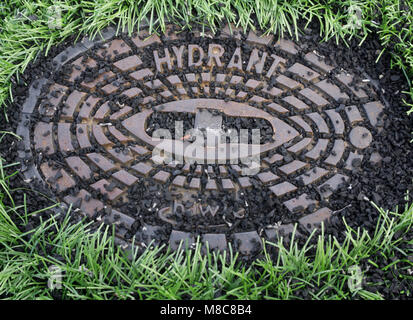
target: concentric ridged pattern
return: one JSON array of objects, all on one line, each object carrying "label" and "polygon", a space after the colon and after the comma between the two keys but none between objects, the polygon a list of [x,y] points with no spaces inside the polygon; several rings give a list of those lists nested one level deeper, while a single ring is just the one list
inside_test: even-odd
[{"label": "concentric ridged pattern", "polygon": [[[60,76],[56,83],[42,79],[33,85],[23,109],[23,120],[19,129],[36,158],[34,172],[38,172],[60,200],[79,208],[90,216],[96,217],[104,210],[107,214],[105,219],[120,224],[116,233],[122,239],[138,217],[128,215],[126,207],[146,200],[139,196],[139,185],[160,183],[170,193],[182,195],[168,200],[161,206],[150,204],[144,216],[152,215],[151,219],[144,220],[137,236],[138,241],[148,243],[165,224],[171,225],[170,244],[175,248],[181,239],[194,240],[196,235],[179,229],[170,204],[175,200],[189,201],[198,194],[229,193],[238,199],[243,190],[253,187],[267,190],[269,197],[277,198],[291,215],[298,215],[296,221],[309,231],[331,215],[331,210],[325,205],[332,194],[349,179],[350,173],[362,160],[378,126],[383,106],[366,82],[357,82],[350,71],[329,64],[315,52],[307,52],[291,41],[281,40],[268,36],[261,37],[251,31],[242,39],[240,31],[233,27],[234,35],[227,26],[218,36],[206,35],[201,42],[197,40],[202,36],[195,31],[192,41],[181,39],[179,34],[171,32],[161,37],[143,31],[131,37],[115,38],[110,30],[106,33],[106,40],[94,43],[87,40],[73,48],[69,48],[55,59]],[[146,141],[147,119],[154,112],[197,112],[191,107],[209,105],[228,106],[229,114],[245,106],[243,117],[262,118],[275,125],[276,142],[262,147],[260,172],[253,176],[242,176],[242,165],[232,164],[200,165],[179,164],[155,165],[151,159],[153,146]],[[231,234],[228,230],[229,224],[212,205],[208,214],[208,202],[198,208],[207,216],[215,212],[213,228],[221,227],[223,231],[219,233],[203,232],[202,237],[212,247],[224,249],[231,240],[243,254],[260,246],[260,236],[272,239],[282,230],[287,233],[293,229],[293,223],[263,229]],[[248,219],[248,207],[235,212],[239,219]],[[31,118],[31,129],[28,134],[23,129]],[[318,191],[317,198],[307,192],[312,188]],[[187,52],[194,52],[192,66]]]}]

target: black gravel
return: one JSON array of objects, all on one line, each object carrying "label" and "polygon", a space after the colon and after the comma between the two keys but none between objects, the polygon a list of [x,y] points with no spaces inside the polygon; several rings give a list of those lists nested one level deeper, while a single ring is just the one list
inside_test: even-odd
[{"label": "black gravel", "polygon": [[[238,138],[241,130],[248,130],[248,143],[252,145],[252,132],[249,128],[258,128],[260,133],[260,144],[269,143],[273,141],[273,135],[274,133],[271,125],[266,119],[244,118],[239,118],[227,116],[222,113],[222,129],[225,134],[233,130]],[[155,112],[148,118],[146,131],[149,136],[153,136],[153,131],[160,129],[165,129],[167,128],[170,133],[172,138],[176,136],[175,129],[175,121],[182,121],[183,127],[182,131],[185,137],[187,132],[195,127],[195,115],[186,113],[170,112],[166,113],[162,112]],[[226,142],[231,142],[229,135],[226,138]],[[189,139],[186,141],[192,141],[195,139]],[[205,142],[207,136],[205,134]]]},{"label": "black gravel", "polygon": [[[401,102],[408,97],[401,92],[409,90],[402,73],[398,70],[390,70],[390,54],[385,51],[378,63],[374,63],[382,49],[376,35],[369,36],[360,48],[356,40],[349,41],[349,48],[342,44],[337,45],[332,41],[320,44],[318,25],[314,22],[302,37],[309,50],[315,49],[329,60],[349,70],[360,67],[359,76],[364,78],[364,72],[374,79],[379,89],[378,93],[390,106],[385,109],[386,117],[383,124],[383,131],[376,134],[370,151],[376,151],[385,156],[379,164],[373,165],[364,159],[360,169],[351,178],[351,190],[345,187],[330,198],[329,205],[331,209],[339,211],[331,220],[325,233],[334,235],[340,241],[345,239],[343,220],[344,217],[351,228],[364,228],[372,233],[376,225],[379,215],[377,211],[365,198],[370,199],[385,209],[393,210],[397,207],[404,208],[406,191],[413,191],[412,177],[413,165],[412,146],[410,142],[413,125],[412,118],[406,115],[407,107]],[[41,56],[31,63],[18,81],[13,77],[13,91],[14,101],[7,110],[8,123],[1,112],[2,130],[14,132],[20,115],[20,108],[26,97],[26,89],[34,79],[50,75],[53,68],[50,58],[54,57],[67,45],[72,43],[73,38],[69,38],[64,44],[50,49],[48,58]],[[391,286],[370,285],[371,290],[377,289],[387,298],[392,299],[411,298],[412,284],[405,281],[401,281],[396,266],[384,272],[371,266],[366,275],[369,282],[378,282],[388,280]],[[19,189],[13,192],[14,201],[18,204],[23,203],[25,193],[27,206],[32,212],[50,205],[50,200],[29,189],[20,173],[10,179],[10,189]],[[18,141],[12,136],[8,135],[3,138],[0,148],[0,154],[9,163],[16,162]],[[244,195],[251,205],[261,209],[263,204],[277,208],[278,204],[265,202],[265,195],[256,187]],[[14,217],[22,230],[27,231],[39,225],[39,217],[30,217],[28,225],[22,225],[20,220]],[[380,267],[384,267],[392,262],[379,255],[373,258]],[[136,196],[140,193],[157,194],[142,184],[141,190],[133,190]],[[251,225],[240,223],[236,230],[250,229]],[[245,262],[249,263],[261,255],[246,258]],[[368,261],[363,261],[362,270],[368,270]],[[302,298],[308,298],[310,293],[303,289]],[[5,171],[12,172],[18,168],[13,166]],[[187,125],[193,127],[193,119],[189,119]],[[76,222],[80,217],[72,213],[72,217]],[[399,252],[394,258],[405,259]],[[302,244],[305,240],[305,235],[298,239]],[[218,193],[215,201],[220,201]],[[46,193],[48,190],[36,189]],[[184,220],[187,225],[192,221]],[[406,240],[412,239],[411,233]],[[151,120],[156,124],[155,117]],[[412,250],[411,246],[404,249]],[[398,263],[398,268],[404,266]]]}]

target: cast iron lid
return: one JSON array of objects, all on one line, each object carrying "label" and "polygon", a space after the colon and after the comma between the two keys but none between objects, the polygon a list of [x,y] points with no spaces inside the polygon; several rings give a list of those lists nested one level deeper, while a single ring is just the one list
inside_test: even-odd
[{"label": "cast iron lid", "polygon": [[117,236],[127,242],[134,236],[138,244],[145,246],[152,242],[168,242],[175,249],[184,238],[190,246],[198,235],[213,248],[225,249],[230,241],[242,253],[247,254],[261,247],[261,237],[273,240],[279,235],[289,235],[297,222],[299,233],[308,233],[335,213],[329,208],[329,198],[333,193],[351,188],[351,174],[362,165],[363,157],[375,162],[379,156],[369,151],[376,132],[381,130],[383,105],[368,81],[361,79],[314,51],[305,51],[306,47],[289,40],[228,27],[215,34],[197,32],[179,32],[170,25],[162,36],[151,34],[145,29],[132,35],[115,36],[114,29],[108,28],[101,39],[91,41],[87,38],[54,58],[55,72],[52,77],[35,80],[22,110],[22,118],[17,133],[23,137],[25,150],[20,150],[26,180],[42,180],[56,199],[97,220],[116,224]]}]

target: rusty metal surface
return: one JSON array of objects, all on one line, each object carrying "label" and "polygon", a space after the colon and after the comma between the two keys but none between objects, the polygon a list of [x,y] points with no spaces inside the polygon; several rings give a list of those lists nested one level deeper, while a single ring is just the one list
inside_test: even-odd
[{"label": "rusty metal surface", "polygon": [[[101,211],[104,207],[118,213],[118,221],[141,220],[138,231],[122,223],[118,235],[125,241],[135,234],[142,245],[150,240],[169,239],[171,246],[176,248],[178,239],[193,239],[195,234],[200,234],[218,249],[224,249],[230,241],[243,253],[247,254],[260,247],[260,236],[273,233],[267,230],[290,230],[291,224],[298,223],[303,231],[310,230],[329,217],[328,198],[347,181],[355,159],[362,159],[374,139],[374,134],[380,125],[383,106],[372,89],[364,83],[356,83],[351,73],[344,73],[336,66],[330,65],[312,52],[306,52],[295,43],[284,38],[280,41],[249,32],[245,41],[248,49],[244,52],[239,35],[232,35],[226,27],[219,37],[203,38],[195,32],[191,42],[176,34],[169,37],[148,36],[146,29],[130,37],[108,38],[97,47],[89,42],[71,55],[69,48],[65,51],[71,58],[57,65],[64,68],[63,76],[41,82],[48,94],[33,89],[24,106],[24,121],[33,116],[34,121],[29,128],[22,122],[19,128],[26,147],[32,151],[35,162],[25,176],[41,176],[58,199],[77,206],[89,216],[104,215]],[[148,119],[156,113],[172,114],[187,119],[195,118],[195,128],[218,130],[226,125],[224,119],[235,118],[231,124],[248,123],[251,129],[262,120],[259,130],[269,135],[272,141],[259,144],[227,143],[217,146],[207,144],[198,150],[203,156],[191,156],[192,163],[175,161],[159,164],[154,161],[153,152],[162,143],[164,152],[171,154],[174,159],[183,159],[193,144],[185,138],[159,140],[148,134]],[[253,175],[245,174],[245,156],[259,156],[259,168]],[[240,155],[238,163],[228,161],[232,148],[240,150],[245,146],[248,154]],[[263,211],[250,207],[255,193],[262,192]],[[243,221],[250,230],[231,231]],[[266,202],[277,204],[277,211]],[[259,229],[253,228],[262,217]]]}]

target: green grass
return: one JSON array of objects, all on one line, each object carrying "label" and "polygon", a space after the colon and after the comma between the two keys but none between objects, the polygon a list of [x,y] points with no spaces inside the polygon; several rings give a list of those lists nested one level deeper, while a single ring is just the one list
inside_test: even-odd
[{"label": "green grass", "polygon": [[[170,252],[160,247],[149,249],[138,255],[137,249],[126,252],[114,244],[111,230],[107,227],[99,233],[89,233],[90,224],[83,223],[69,224],[67,215],[62,223],[53,218],[42,222],[40,226],[29,233],[23,233],[9,217],[9,210],[16,210],[3,205],[0,217],[0,295],[14,299],[51,299],[55,296],[48,286],[48,281],[53,275],[50,265],[59,268],[62,276],[60,282],[59,297],[67,299],[266,299],[298,299],[302,290],[309,290],[313,299],[382,299],[381,290],[391,284],[389,280],[374,284],[375,290],[365,288],[370,285],[368,276],[364,274],[365,281],[359,289],[352,291],[348,284],[352,274],[351,268],[358,265],[362,273],[369,268],[381,264],[380,268],[386,272],[406,273],[413,265],[407,258],[413,254],[413,240],[407,240],[402,237],[409,232],[413,222],[413,205],[407,206],[402,213],[386,212],[378,208],[380,217],[375,233],[370,235],[365,231],[348,228],[345,242],[340,243],[333,237],[318,236],[316,245],[305,244],[302,248],[294,239],[287,248],[282,242],[267,245],[279,251],[275,259],[268,253],[248,267],[241,264],[231,250],[222,255],[211,253],[205,255],[201,254],[199,242],[194,250]],[[406,275],[395,280],[413,280],[413,276]],[[383,258],[389,263],[384,265],[380,262]],[[413,292],[405,292],[406,296]]]},{"label": "green grass", "polygon": [[[192,251],[172,253],[161,248],[150,249],[139,255],[134,251],[131,258],[115,245],[111,229],[102,229],[100,233],[90,233],[91,225],[84,223],[70,224],[66,217],[63,222],[50,218],[29,233],[23,232],[20,224],[26,224],[29,215],[42,215],[43,211],[34,212],[23,203],[15,203],[8,181],[17,172],[18,164],[9,164],[0,159],[0,297],[15,299],[52,299],[57,292],[59,297],[75,299],[125,299],[129,298],[150,299],[299,299],[306,290],[315,299],[382,299],[383,288],[388,288],[396,281],[412,281],[412,269],[413,241],[409,235],[413,221],[413,205],[406,206],[401,212],[386,212],[377,207],[380,216],[375,233],[370,235],[364,230],[353,230],[348,227],[345,241],[340,243],[333,237],[318,236],[316,243],[299,246],[295,240],[287,248],[281,242],[267,245],[279,254],[275,256],[265,253],[264,257],[247,266],[243,265],[231,250],[223,255],[201,255],[199,245]],[[0,105],[6,106],[12,101],[11,86],[19,80],[19,76],[33,59],[70,36],[84,32],[99,36],[99,31],[109,24],[116,23],[121,31],[126,27],[131,31],[144,17],[148,18],[152,31],[157,32],[163,30],[167,20],[189,29],[193,23],[217,29],[224,20],[245,28],[254,27],[255,16],[262,29],[269,33],[288,34],[297,37],[300,33],[296,26],[300,18],[305,21],[318,20],[321,26],[320,32],[324,40],[347,41],[352,38],[359,38],[360,46],[369,33],[378,33],[383,48],[392,54],[391,68],[401,68],[410,85],[413,78],[413,6],[412,2],[393,0],[370,0],[350,1],[328,0],[234,0],[230,1],[200,0],[153,0],[149,1],[117,0],[60,0],[62,12],[62,28],[50,29],[48,8],[57,1],[5,0],[0,5]],[[46,284],[53,275],[50,266],[57,266],[62,272],[62,290],[52,292]],[[349,284],[354,266],[359,266],[365,280],[359,290],[350,290]],[[348,14],[355,6],[361,9],[362,19],[356,28],[348,24]],[[395,275],[391,280],[384,277],[379,282],[371,283],[371,269]],[[413,88],[406,95],[406,111],[413,112]],[[413,296],[413,291],[400,292],[401,296]],[[0,131],[0,143],[7,132]]]},{"label": "green grass", "polygon": [[[321,26],[320,32],[324,40],[333,38],[344,41],[356,37],[360,39],[360,44],[372,32],[378,32],[384,50],[388,49],[392,56],[392,67],[401,68],[410,84],[413,74],[413,3],[408,1],[394,0],[349,0],[345,1],[331,0],[228,0],[221,1],[211,0],[150,0],[98,0],[88,1],[68,0],[56,1],[44,0],[33,2],[22,0],[8,0],[1,3],[0,66],[0,105],[6,105],[11,98],[10,91],[12,82],[17,80],[18,74],[23,72],[29,62],[43,50],[47,53],[51,46],[60,42],[72,34],[86,33],[96,35],[109,24],[116,23],[119,30],[132,29],[139,26],[140,21],[147,17],[153,32],[164,30],[166,20],[182,25],[183,29],[191,28],[191,24],[200,24],[216,30],[221,23],[227,21],[245,28],[254,27],[254,16],[260,27],[267,32],[282,34],[287,33],[298,38],[299,32],[297,25],[299,18],[305,21],[318,20]],[[49,6],[59,4],[62,16],[61,28],[49,29],[50,13]],[[360,23],[350,24],[349,12],[361,12]]]}]

